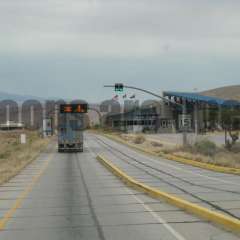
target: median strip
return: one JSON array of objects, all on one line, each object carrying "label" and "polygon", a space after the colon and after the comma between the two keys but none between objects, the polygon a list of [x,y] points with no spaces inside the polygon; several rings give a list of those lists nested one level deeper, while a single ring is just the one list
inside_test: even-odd
[{"label": "median strip", "polygon": [[236,233],[240,233],[240,222],[239,220],[208,209],[192,203],[180,198],[175,196],[151,187],[135,180],[113,164],[103,156],[99,155],[97,157],[98,161],[108,169],[115,175],[121,179],[127,185],[132,187],[137,190],[145,193],[154,198],[165,200],[166,202],[185,210],[190,213],[194,214],[201,218],[219,225],[223,227],[227,230],[230,230]]},{"label": "median strip", "polygon": [[200,162],[193,160],[191,160],[180,157],[170,154],[158,153],[158,154],[153,152],[134,145],[118,138],[114,136],[108,134],[104,134],[102,135],[112,140],[125,145],[133,149],[144,153],[150,155],[158,157],[162,157],[168,160],[172,160],[177,162],[190,165],[196,167],[200,168],[217,172],[231,174],[240,175],[240,169],[238,168],[234,168],[219,166],[207,163]]}]

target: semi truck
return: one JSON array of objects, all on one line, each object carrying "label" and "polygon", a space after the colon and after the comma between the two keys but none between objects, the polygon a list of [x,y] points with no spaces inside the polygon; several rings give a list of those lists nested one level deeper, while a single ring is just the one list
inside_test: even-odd
[{"label": "semi truck", "polygon": [[60,109],[58,121],[58,152],[83,152],[83,132],[85,127],[84,120],[84,115],[87,111],[88,107],[87,104],[62,104],[59,109]]}]

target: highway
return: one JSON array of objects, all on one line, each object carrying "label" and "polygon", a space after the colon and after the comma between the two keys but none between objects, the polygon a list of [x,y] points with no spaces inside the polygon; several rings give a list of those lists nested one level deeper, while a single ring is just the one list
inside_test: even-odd
[{"label": "highway", "polygon": [[198,218],[162,201],[151,198],[126,186],[116,177],[96,160],[97,154],[101,153],[119,167],[138,180],[206,207],[213,209],[222,213],[240,218],[240,177],[238,176],[216,173],[173,162],[163,159],[157,159],[136,152],[127,147],[101,136],[85,133],[84,153],[56,153],[56,142],[52,142],[46,150],[31,164],[18,175],[0,187],[0,240],[22,240],[35,239],[64,240],[68,239],[99,240],[193,240],[235,240],[240,238],[210,223]]},{"label": "highway", "polygon": [[151,157],[137,153],[129,148],[118,143],[113,142],[104,137],[94,136],[94,141],[101,145],[105,150],[104,155],[113,161],[118,167],[137,180],[150,186],[159,188],[169,193],[172,193],[178,196],[194,203],[197,203],[204,207],[207,207],[236,218],[240,219],[240,176],[218,173],[197,168],[176,162],[172,162],[168,160]]}]

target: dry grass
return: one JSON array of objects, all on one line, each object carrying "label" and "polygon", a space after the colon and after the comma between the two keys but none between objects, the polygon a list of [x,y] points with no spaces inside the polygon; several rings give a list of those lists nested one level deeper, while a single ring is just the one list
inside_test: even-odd
[{"label": "dry grass", "polygon": [[12,132],[0,132],[0,184],[6,182],[20,171],[37,157],[41,150],[43,150],[47,145],[49,141],[48,139],[41,139],[37,132],[33,132],[29,131],[25,132],[27,136],[27,144],[20,144],[20,134],[23,132],[17,131]]},{"label": "dry grass", "polygon": [[220,166],[231,167],[236,168],[240,168],[240,147],[236,146],[235,145],[234,151],[229,151],[224,148],[216,147],[210,154],[206,154],[206,152],[202,152],[201,147],[200,150],[194,146],[180,147],[173,149],[164,149],[163,152],[167,154],[172,154],[176,156],[182,157],[186,159],[193,160],[201,162],[208,163]]},{"label": "dry grass", "polygon": [[178,150],[176,149],[175,151],[171,151],[172,154],[176,156],[182,157],[186,159],[193,160],[201,162],[208,163],[220,166],[231,167],[236,168],[240,168],[240,154],[238,153],[234,153],[226,151],[222,150],[224,149],[219,149],[219,151],[213,156],[208,156],[200,154],[198,154],[186,151]]},{"label": "dry grass", "polygon": [[147,140],[143,134],[120,134],[118,135],[114,134],[115,137],[119,137],[123,140],[132,144],[144,148],[142,149],[146,149],[155,153],[159,153],[163,151],[164,147],[164,145],[156,141],[151,141]]},{"label": "dry grass", "polygon": [[140,143],[135,143],[135,139],[139,136],[135,134],[123,134],[115,133],[114,136],[120,138],[125,141],[157,154],[161,155],[163,153],[167,154],[171,154],[191,160],[223,166],[236,168],[240,168],[240,143],[235,145],[231,152],[230,152],[223,148],[218,147],[213,143],[208,140],[203,140],[194,145],[190,145],[186,147],[170,147],[156,141],[151,141],[146,139]]},{"label": "dry grass", "polygon": [[222,87],[215,89],[210,90],[200,93],[207,96],[219,97],[220,98],[229,99],[240,100],[240,85],[236,85],[234,86],[230,86]]},{"label": "dry grass", "polygon": [[240,168],[240,143],[236,144],[231,151],[232,152],[228,151],[222,147],[218,147],[214,144],[209,142],[204,139],[202,143],[201,142],[195,145],[193,144],[186,147],[178,147],[166,145],[161,143],[157,141],[149,140],[146,137],[145,140],[140,143],[135,143],[135,139],[137,138],[138,134],[122,134],[121,132],[105,131],[101,131],[101,133],[106,133],[112,135],[132,144],[147,150],[155,153],[161,155],[162,153],[175,155],[176,156],[182,157],[186,159],[193,160],[201,162],[213,164],[227,167]]}]

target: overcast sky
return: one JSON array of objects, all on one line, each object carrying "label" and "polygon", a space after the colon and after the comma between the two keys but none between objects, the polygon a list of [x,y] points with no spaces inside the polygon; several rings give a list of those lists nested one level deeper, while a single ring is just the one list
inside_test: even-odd
[{"label": "overcast sky", "polygon": [[192,91],[196,88],[200,90],[228,85],[240,84],[240,0],[204,0],[198,1],[190,0],[70,0],[0,0],[0,77],[1,91],[50,97],[80,98],[95,102],[113,96],[112,90],[102,88],[103,84],[122,82],[160,92],[164,90]]}]

